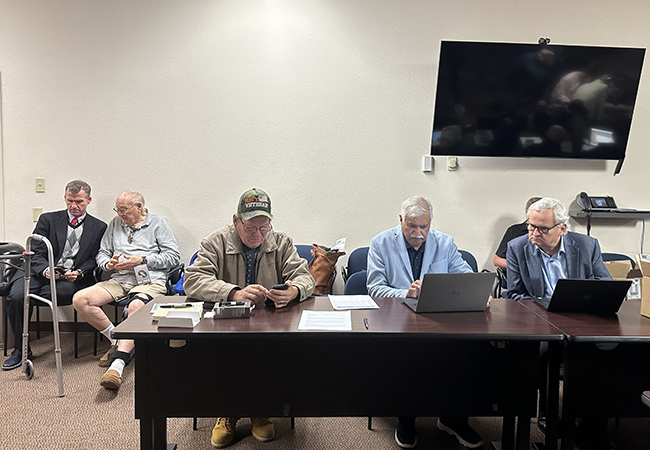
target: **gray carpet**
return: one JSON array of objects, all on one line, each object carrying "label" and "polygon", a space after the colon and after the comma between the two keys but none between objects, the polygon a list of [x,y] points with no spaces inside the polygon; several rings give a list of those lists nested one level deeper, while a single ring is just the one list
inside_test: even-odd
[{"label": "gray carpet", "polygon": [[[99,386],[99,380],[105,369],[96,366],[98,357],[92,357],[92,334],[80,336],[80,358],[75,360],[72,353],[72,334],[62,334],[62,355],[64,371],[65,397],[59,399],[58,392],[52,334],[44,334],[41,339],[31,341],[35,374],[33,380],[27,380],[20,369],[0,373],[0,393],[2,404],[2,421],[0,427],[0,449],[110,449],[115,450],[139,448],[139,426],[134,417],[134,365],[125,368],[124,384],[117,393],[106,390]],[[254,449],[272,450],[317,449],[398,449],[393,437],[396,424],[396,418],[373,418],[373,430],[367,430],[367,418],[296,418],[296,428],[291,430],[289,419],[273,419],[276,426],[276,439],[269,443],[259,443],[250,435],[250,420],[242,419],[238,422],[235,442],[229,448],[241,450]],[[215,418],[199,418],[197,431],[192,430],[192,418],[173,418],[168,420],[168,441],[177,443],[180,449],[210,449],[210,434],[215,422]],[[610,431],[620,450],[650,449],[650,419],[622,419],[620,429],[615,429],[611,420]],[[457,450],[462,448],[454,438],[436,429],[434,418],[421,418],[417,420],[418,436],[418,448],[428,448]],[[471,418],[470,422],[486,442],[482,448],[489,448],[488,441],[500,439],[501,420],[497,418]],[[540,441],[542,437],[533,423],[531,433],[531,441]],[[105,340],[99,350],[103,352],[108,346]]]}]

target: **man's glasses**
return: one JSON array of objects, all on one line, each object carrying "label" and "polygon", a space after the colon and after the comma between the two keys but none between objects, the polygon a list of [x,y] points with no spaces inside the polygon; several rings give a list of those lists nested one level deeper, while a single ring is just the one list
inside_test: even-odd
[{"label": "man's glasses", "polygon": [[254,234],[258,231],[259,231],[263,234],[264,234],[268,233],[272,228],[272,226],[269,222],[269,224],[261,227],[257,227],[244,225],[243,226],[244,231],[248,234]]},{"label": "man's glasses", "polygon": [[114,207],[113,210],[118,214],[124,214],[128,212],[131,209],[136,206],[135,204],[127,208],[123,207],[117,208],[119,207]]},{"label": "man's glasses", "polygon": [[529,232],[533,232],[535,230],[539,231],[541,235],[542,234],[548,234],[550,230],[562,224],[558,223],[551,227],[537,226],[527,222],[525,224]]}]

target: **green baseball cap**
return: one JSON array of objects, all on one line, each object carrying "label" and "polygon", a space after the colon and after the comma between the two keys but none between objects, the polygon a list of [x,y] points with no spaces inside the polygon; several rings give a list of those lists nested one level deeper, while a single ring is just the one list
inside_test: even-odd
[{"label": "green baseball cap", "polygon": [[245,221],[261,215],[272,219],[271,210],[271,202],[269,197],[262,189],[252,188],[242,194],[239,200],[238,208],[237,212]]}]

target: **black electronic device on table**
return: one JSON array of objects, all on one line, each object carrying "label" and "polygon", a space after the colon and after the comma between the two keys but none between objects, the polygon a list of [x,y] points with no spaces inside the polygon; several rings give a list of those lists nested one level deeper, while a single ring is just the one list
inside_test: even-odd
[{"label": "black electronic device on table", "polygon": [[549,312],[568,313],[585,313],[603,315],[611,315],[617,313],[632,283],[632,280],[608,280],[586,279],[559,279],[554,290],[552,297],[548,298],[534,298],[533,301]]}]

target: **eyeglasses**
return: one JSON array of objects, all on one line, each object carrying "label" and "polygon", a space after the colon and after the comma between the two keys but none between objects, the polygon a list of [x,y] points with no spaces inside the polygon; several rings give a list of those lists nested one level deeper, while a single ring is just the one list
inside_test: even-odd
[{"label": "eyeglasses", "polygon": [[127,208],[123,207],[117,208],[119,207],[114,207],[113,210],[118,214],[124,214],[137,205],[135,204]]},{"label": "eyeglasses", "polygon": [[244,225],[243,226],[244,231],[248,234],[254,234],[258,231],[260,231],[260,233],[265,234],[269,232],[272,228],[272,226],[269,222],[269,224],[261,227],[256,227]]},{"label": "eyeglasses", "polygon": [[541,235],[542,234],[548,234],[550,230],[561,225],[561,223],[558,223],[551,227],[536,226],[527,222],[525,224],[529,232],[533,232],[535,230],[539,231]]}]

